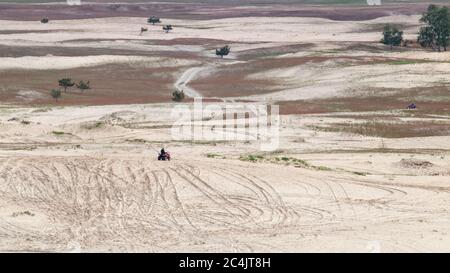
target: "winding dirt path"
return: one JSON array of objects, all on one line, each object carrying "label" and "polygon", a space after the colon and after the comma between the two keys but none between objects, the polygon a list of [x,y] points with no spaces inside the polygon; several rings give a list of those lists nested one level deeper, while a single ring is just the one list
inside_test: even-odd
[{"label": "winding dirt path", "polygon": [[197,77],[199,73],[207,69],[208,69],[212,68],[209,66],[206,66],[202,67],[195,67],[187,69],[175,83],[174,86],[178,91],[182,91],[184,92],[186,96],[194,98],[199,98],[203,97],[199,92],[188,85],[189,82]]},{"label": "winding dirt path", "polygon": [[198,77],[200,73],[207,70],[211,70],[220,65],[230,65],[241,61],[232,61],[227,63],[220,63],[206,64],[205,66],[195,67],[190,68],[185,71],[175,83],[174,86],[176,90],[184,92],[186,96],[193,98],[207,98],[211,99],[220,100],[223,102],[228,102],[235,103],[235,99],[230,97],[229,98],[219,97],[204,97],[201,93],[190,86],[189,85],[190,82]]}]

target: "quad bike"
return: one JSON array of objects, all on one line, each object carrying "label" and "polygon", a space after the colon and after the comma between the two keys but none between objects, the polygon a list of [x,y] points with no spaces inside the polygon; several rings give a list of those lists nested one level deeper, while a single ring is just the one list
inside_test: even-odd
[{"label": "quad bike", "polygon": [[409,105],[408,104],[407,109],[409,109],[410,110],[418,108],[416,107],[418,106],[414,103],[413,103]]},{"label": "quad bike", "polygon": [[171,158],[170,153],[166,152],[163,154],[159,153],[158,156],[158,160],[167,161],[165,160],[170,161]]}]

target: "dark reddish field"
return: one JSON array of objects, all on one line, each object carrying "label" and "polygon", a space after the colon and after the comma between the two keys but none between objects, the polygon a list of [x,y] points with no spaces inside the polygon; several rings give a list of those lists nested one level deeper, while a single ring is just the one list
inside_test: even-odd
[{"label": "dark reddish field", "polygon": [[[375,96],[338,97],[332,98],[311,100],[305,101],[287,101],[279,102],[281,114],[316,114],[336,112],[360,112],[387,111],[406,110],[407,105],[413,102],[418,105],[418,109],[413,112],[417,117],[424,115],[447,115],[450,111],[450,101],[446,100],[430,100],[434,97],[447,97],[450,91],[450,86],[435,86],[437,87],[404,89],[398,90],[391,90],[397,92],[393,95]],[[384,93],[388,90],[380,90],[380,93]]]},{"label": "dark reddish field", "polygon": [[[70,76],[74,81],[89,80],[91,83],[92,90],[88,90],[82,95],[78,89],[73,87],[69,89],[67,93],[62,93],[62,99],[57,103],[63,105],[95,105],[118,104],[141,103],[169,101],[171,100],[172,85],[175,79],[173,74],[180,68],[137,68],[125,65],[108,65],[102,66],[64,70],[48,70],[40,71],[36,70],[30,71],[20,70],[0,71],[0,85],[11,92],[0,92],[0,99],[3,103],[40,105],[54,103],[49,91],[53,88],[59,88],[56,80]],[[29,101],[17,98],[18,92],[22,90],[32,90],[40,93],[42,98]]]}]

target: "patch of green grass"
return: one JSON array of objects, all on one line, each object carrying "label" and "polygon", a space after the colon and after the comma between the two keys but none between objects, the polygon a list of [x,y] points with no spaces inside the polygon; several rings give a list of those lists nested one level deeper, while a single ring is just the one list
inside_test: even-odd
[{"label": "patch of green grass", "polygon": [[314,166],[315,169],[321,171],[332,171],[332,169],[328,167],[324,166]]},{"label": "patch of green grass", "polygon": [[94,124],[94,128],[98,128],[102,126],[104,123],[102,122],[97,122]]},{"label": "patch of green grass", "polygon": [[69,134],[71,133],[68,133],[60,131],[52,131],[52,134],[59,136]]},{"label": "patch of green grass", "polygon": [[389,121],[379,120],[373,120],[355,123],[335,123],[323,126],[313,126],[309,128],[319,131],[330,132],[342,132],[366,136],[388,138],[407,138],[418,137],[441,136],[446,136],[450,135],[450,123],[445,121],[437,121],[433,120],[429,121],[425,121],[387,122]]},{"label": "patch of green grass", "polygon": [[89,130],[96,129],[102,127],[105,123],[101,121],[96,121],[92,122],[87,122],[81,125],[82,128],[85,129]]},{"label": "patch of green grass", "polygon": [[261,162],[265,161],[265,157],[264,156],[259,154],[259,155],[248,154],[246,155],[242,155],[238,158],[242,161],[246,161],[255,163],[256,162]]},{"label": "patch of green grass", "polygon": [[369,174],[370,173],[355,171],[351,172],[356,175],[363,176],[365,176]]},{"label": "patch of green grass", "polygon": [[388,62],[389,65],[404,65],[415,64],[428,63],[433,61],[421,60],[409,60],[405,59],[407,60],[396,60]]},{"label": "patch of green grass", "polygon": [[142,139],[127,139],[124,141],[128,142],[137,143],[148,143],[149,141]]},{"label": "patch of green grass", "polygon": [[22,212],[15,212],[10,216],[14,217],[23,216],[23,215],[30,216],[34,216],[36,215],[29,211],[24,211]]},{"label": "patch of green grass", "polygon": [[297,164],[299,164],[305,167],[310,167],[310,165],[307,161],[299,159],[294,158],[291,160]]},{"label": "patch of green grass", "polygon": [[47,112],[52,110],[52,108],[48,107],[42,107],[37,109],[36,109],[31,112],[34,113],[40,113]]},{"label": "patch of green grass", "polygon": [[241,156],[239,159],[242,161],[247,161],[252,162],[254,163],[258,161],[257,157],[254,155],[244,155],[246,156]]},{"label": "patch of green grass", "polygon": [[246,155],[241,155],[239,159],[242,161],[245,161],[255,163],[259,162],[264,163],[268,163],[286,165],[293,165],[294,167],[311,169],[321,171],[332,171],[332,169],[328,167],[324,166],[316,166],[312,165],[306,161],[304,160],[286,156],[268,157],[267,156],[259,155],[248,154]]},{"label": "patch of green grass", "polygon": [[225,156],[219,154],[213,153],[208,153],[205,155],[209,158],[218,158],[225,159]]}]

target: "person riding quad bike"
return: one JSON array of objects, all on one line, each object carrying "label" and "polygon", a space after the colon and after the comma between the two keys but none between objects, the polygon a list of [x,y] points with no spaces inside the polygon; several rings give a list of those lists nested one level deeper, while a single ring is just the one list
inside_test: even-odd
[{"label": "person riding quad bike", "polygon": [[170,157],[170,153],[165,151],[164,148],[162,148],[158,156],[158,160],[162,160],[163,161],[168,160],[169,162],[171,158]]}]

